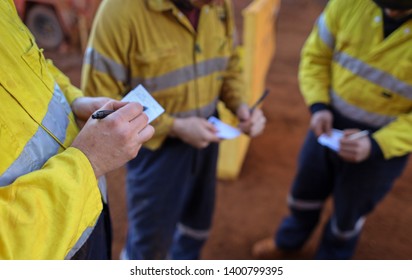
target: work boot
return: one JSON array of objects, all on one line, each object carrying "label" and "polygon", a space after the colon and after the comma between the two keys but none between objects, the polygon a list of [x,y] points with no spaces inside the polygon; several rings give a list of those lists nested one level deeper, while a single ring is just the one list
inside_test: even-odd
[{"label": "work boot", "polygon": [[301,250],[285,250],[279,249],[276,245],[273,237],[269,237],[259,241],[255,243],[252,249],[252,255],[254,259],[270,260],[271,259],[295,260],[302,259],[309,259],[308,256],[303,255]]}]

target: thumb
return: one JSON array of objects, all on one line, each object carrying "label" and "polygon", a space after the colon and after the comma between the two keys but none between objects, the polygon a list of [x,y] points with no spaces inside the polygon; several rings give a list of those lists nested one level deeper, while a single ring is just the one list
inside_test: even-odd
[{"label": "thumb", "polygon": [[346,129],[342,132],[344,132],[344,137],[347,137],[351,135],[360,131],[359,129]]},{"label": "thumb", "polygon": [[245,104],[241,104],[237,111],[237,116],[240,121],[246,121],[250,119],[250,112],[249,107]]}]

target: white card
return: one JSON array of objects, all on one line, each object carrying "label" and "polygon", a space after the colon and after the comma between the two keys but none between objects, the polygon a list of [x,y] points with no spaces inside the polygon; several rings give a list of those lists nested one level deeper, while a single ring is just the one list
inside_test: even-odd
[{"label": "white card", "polygon": [[149,119],[149,123],[150,123],[159,116],[165,111],[164,109],[152,96],[142,85],[138,85],[138,86],[129,92],[122,100],[122,101],[127,102],[137,102],[141,104],[143,106],[147,108],[144,112],[145,112]]},{"label": "white card", "polygon": [[332,129],[332,132],[330,136],[326,134],[323,134],[318,137],[318,142],[323,145],[335,151],[339,151],[340,146],[339,142],[340,140],[343,136],[343,131],[341,130],[336,129]]},{"label": "white card", "polygon": [[227,124],[223,122],[217,118],[213,116],[209,118],[208,121],[214,125],[218,131],[217,134],[219,138],[224,139],[230,139],[238,137],[241,133],[240,130]]}]

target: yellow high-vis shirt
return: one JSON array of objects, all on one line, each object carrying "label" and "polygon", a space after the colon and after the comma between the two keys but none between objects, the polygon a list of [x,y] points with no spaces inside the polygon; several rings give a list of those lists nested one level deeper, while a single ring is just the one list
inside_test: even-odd
[{"label": "yellow high-vis shirt", "polygon": [[48,61],[44,57],[42,51],[37,46],[31,34],[18,17],[12,0],[0,2],[0,161],[0,259],[60,259],[71,258],[87,239],[92,231],[101,212],[102,200],[95,175],[90,162],[82,152],[69,146],[79,131],[69,104],[76,98],[82,95],[80,90],[72,86],[67,78]]},{"label": "yellow high-vis shirt", "polygon": [[96,15],[85,57],[82,79],[82,88],[86,96],[106,96],[120,99],[138,84],[142,84],[165,109],[165,113],[152,123],[156,131],[154,137],[143,145],[148,148],[156,149],[161,145],[169,132],[174,118],[195,116],[207,118],[215,112],[217,103],[220,99],[233,113],[245,99],[240,60],[235,40],[233,8],[229,0],[220,5],[207,5],[201,9],[198,27],[196,31],[185,15],[169,0],[124,0],[120,1],[104,0]]},{"label": "yellow high-vis shirt", "polygon": [[303,49],[299,75],[301,91],[308,105],[319,103],[327,104],[344,116],[348,118],[378,129],[372,136],[378,143],[386,159],[409,154],[412,150],[412,18],[406,22],[386,38],[384,38],[382,9],[370,0],[331,0],[319,18]]}]

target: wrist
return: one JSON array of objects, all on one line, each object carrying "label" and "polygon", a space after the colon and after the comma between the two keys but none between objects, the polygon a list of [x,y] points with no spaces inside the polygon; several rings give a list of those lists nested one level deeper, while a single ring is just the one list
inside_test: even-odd
[{"label": "wrist", "polygon": [[371,144],[369,156],[369,158],[376,159],[383,159],[384,157],[383,152],[378,143],[372,136],[372,135],[367,136],[369,137]]},{"label": "wrist", "polygon": [[329,110],[330,112],[330,106],[328,104],[322,103],[318,102],[320,103],[315,103],[310,106],[309,109],[312,114],[312,115],[316,113],[317,112],[324,110]]},{"label": "wrist", "polygon": [[177,133],[178,129],[180,126],[180,119],[176,118],[174,118],[172,122],[172,124],[169,131],[168,136],[173,137],[177,137]]},{"label": "wrist", "polygon": [[86,146],[82,145],[82,144],[77,142],[76,139],[75,140],[72,144],[71,147],[76,149],[80,151],[88,160],[93,170],[96,177],[97,178],[104,174],[100,169],[95,163],[96,160],[93,159],[92,153],[90,153]]}]

